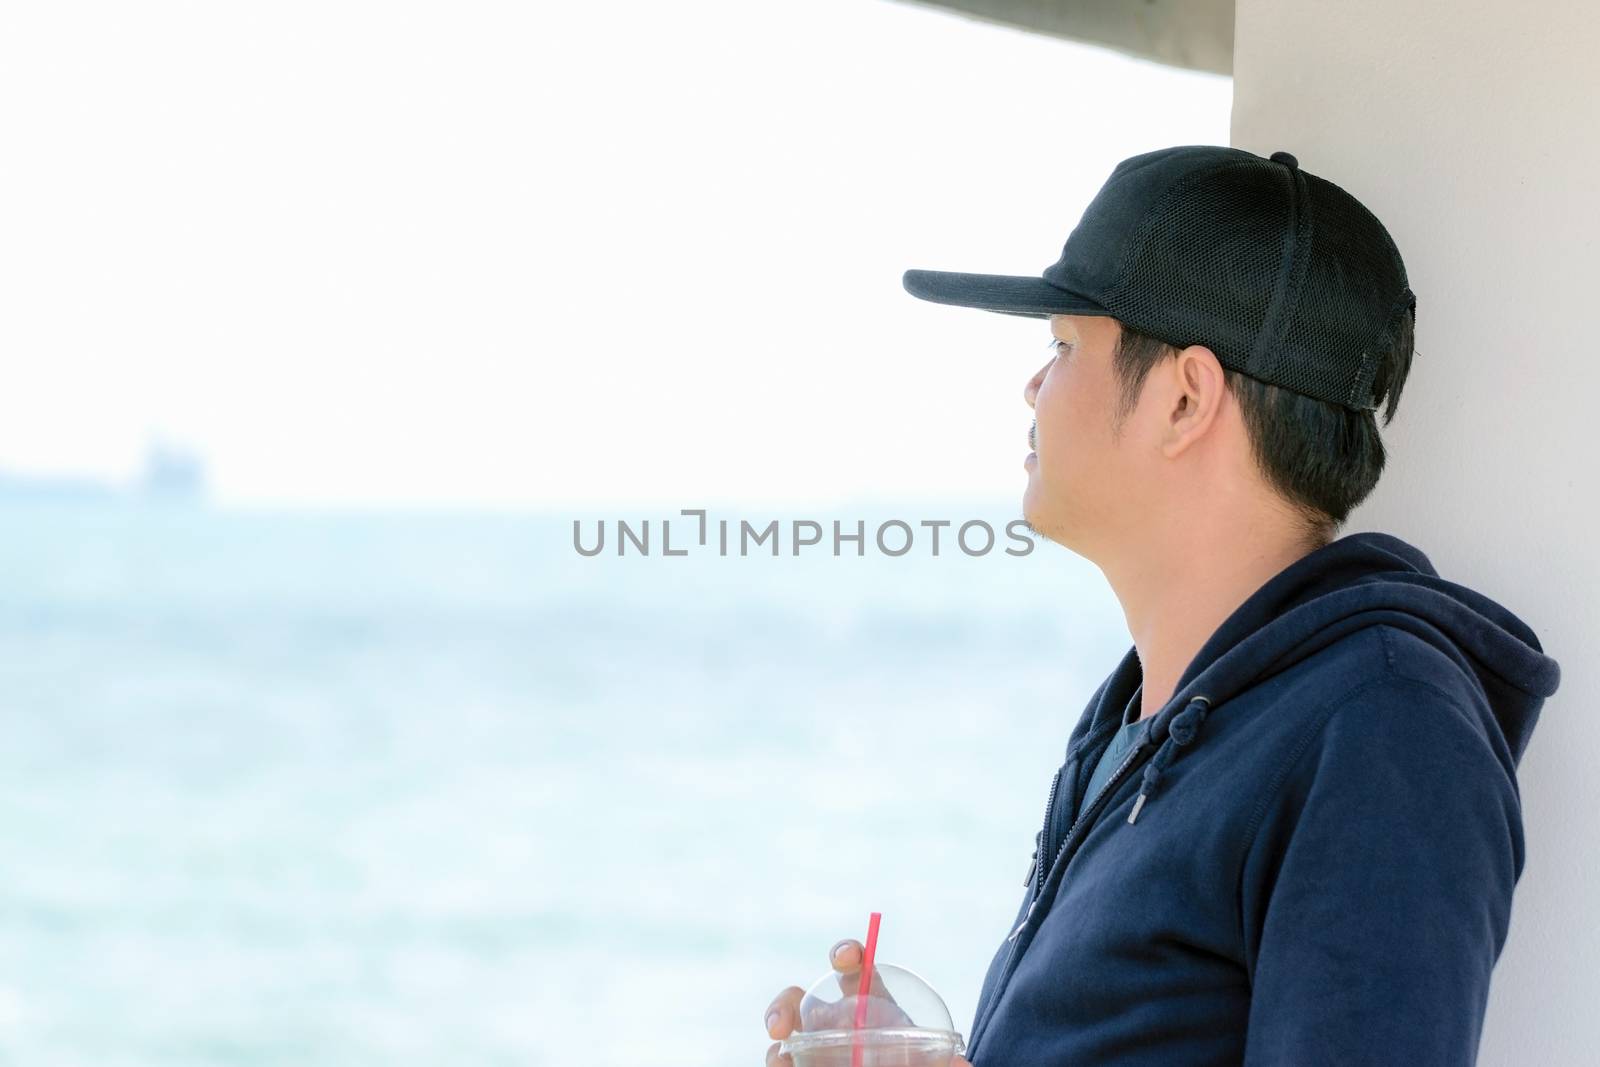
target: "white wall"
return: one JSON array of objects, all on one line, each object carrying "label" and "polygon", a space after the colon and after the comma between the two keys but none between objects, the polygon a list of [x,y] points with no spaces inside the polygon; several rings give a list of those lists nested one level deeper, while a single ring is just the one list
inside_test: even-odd
[{"label": "white wall", "polygon": [[1600,864],[1597,685],[1591,650],[1600,639],[1597,470],[1600,460],[1600,109],[1600,9],[1571,0],[1526,9],[1507,4],[1385,3],[1376,1],[1238,0],[1232,144],[1262,154],[1289,149],[1304,167],[1352,191],[1384,220],[1404,256],[1418,303],[1417,356],[1395,420],[1385,433],[1391,461],[1373,498],[1352,517],[1350,529],[1387,529],[1427,551],[1441,574],[1493,596],[1528,621],[1563,669],[1561,688],[1546,704],[1520,768],[1528,860],[1516,893],[1509,938],[1494,974],[1479,1064],[1592,1064],[1600,1011]]}]

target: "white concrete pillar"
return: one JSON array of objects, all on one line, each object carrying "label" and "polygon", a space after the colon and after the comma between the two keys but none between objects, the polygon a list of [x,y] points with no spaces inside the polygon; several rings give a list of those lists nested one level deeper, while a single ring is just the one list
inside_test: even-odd
[{"label": "white concrete pillar", "polygon": [[1493,596],[1525,618],[1563,668],[1561,688],[1546,704],[1519,770],[1527,850],[1507,942],[1493,977],[1479,1064],[1594,1064],[1600,1008],[1600,682],[1592,668],[1600,633],[1600,226],[1600,7],[1572,0],[1536,7],[1480,3],[1278,0],[1239,0],[1235,34],[1233,144],[1262,154],[1289,149],[1304,168],[1348,189],[1383,218],[1403,254],[1418,302],[1417,355],[1394,422],[1385,432],[1390,463],[1373,497],[1353,516],[1349,529],[1388,529],[1427,551],[1441,574]]}]

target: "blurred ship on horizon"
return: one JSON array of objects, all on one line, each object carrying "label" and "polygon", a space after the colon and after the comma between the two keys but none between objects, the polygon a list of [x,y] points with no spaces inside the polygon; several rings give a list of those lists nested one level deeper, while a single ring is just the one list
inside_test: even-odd
[{"label": "blurred ship on horizon", "polygon": [[158,439],[147,445],[139,486],[143,497],[167,500],[200,501],[206,496],[205,465],[198,451]]}]

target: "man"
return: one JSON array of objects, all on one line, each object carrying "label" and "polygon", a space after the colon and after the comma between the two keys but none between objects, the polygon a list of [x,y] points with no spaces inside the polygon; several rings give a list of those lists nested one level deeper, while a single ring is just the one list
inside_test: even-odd
[{"label": "man", "polygon": [[[1097,563],[1122,604],[1134,645],[1088,701],[1052,783],[1021,903],[985,978],[966,1053],[976,1067],[1072,1065],[1471,1064],[1476,1056],[1492,969],[1503,946],[1525,850],[1515,770],[1560,669],[1528,626],[1495,600],[1439,576],[1423,552],[1388,533],[1334,535],[1377,482],[1385,460],[1374,411],[1391,420],[1411,362],[1415,303],[1398,250],[1379,221],[1349,194],[1277,151],[1269,158],[1218,146],[1184,146],[1141,154],[1119,163],[1067,240],[1061,258],[1036,278],[908,270],[903,285],[920,299],[1048,320],[1052,356],[1024,388],[1035,415],[1023,512],[1033,530]],[[795,1028],[800,990],[789,988],[770,1006],[768,1035],[781,1039]],[[859,968],[860,945],[841,942],[833,964],[846,974]]]}]

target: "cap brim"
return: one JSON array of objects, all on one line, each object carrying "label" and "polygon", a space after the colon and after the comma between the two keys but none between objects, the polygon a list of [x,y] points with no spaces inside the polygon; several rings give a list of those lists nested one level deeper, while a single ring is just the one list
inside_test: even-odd
[{"label": "cap brim", "polygon": [[1039,277],[963,273],[912,269],[904,272],[902,285],[912,296],[932,302],[1043,319],[1055,313],[1094,316],[1112,316],[1111,312],[1092,299],[1054,285]]}]

